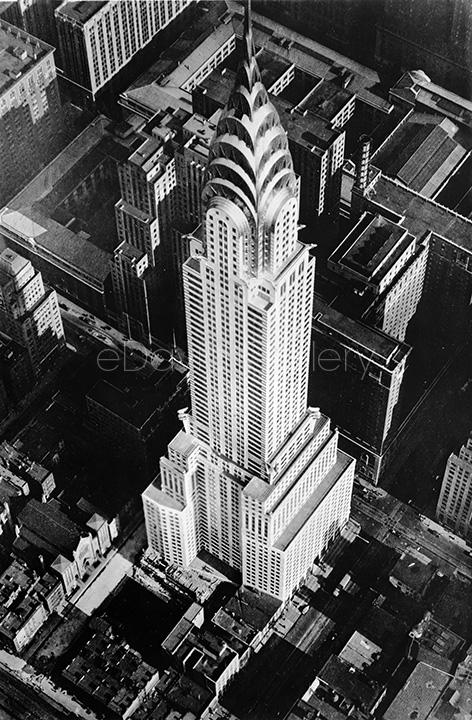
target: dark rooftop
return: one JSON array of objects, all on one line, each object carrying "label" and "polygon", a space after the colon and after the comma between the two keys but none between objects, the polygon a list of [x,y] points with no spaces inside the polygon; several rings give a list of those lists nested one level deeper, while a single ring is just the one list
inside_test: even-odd
[{"label": "dark rooftop", "polygon": [[99,380],[87,394],[87,399],[89,399],[136,428],[140,428],[152,418],[155,414],[159,413],[176,390],[182,378],[181,374],[171,369],[160,372],[156,372],[150,380],[144,380],[135,373],[125,373],[115,374],[107,380]]},{"label": "dark rooftop", "polygon": [[407,233],[407,229],[378,214],[365,213],[353,229],[331,255],[328,262],[330,267],[335,270],[339,268],[351,271],[367,282],[379,283],[413,242],[413,237]]},{"label": "dark rooftop", "polygon": [[400,582],[415,592],[422,593],[435,575],[436,570],[434,564],[431,562],[428,563],[417,557],[406,553],[398,560],[391,572],[390,577]]},{"label": "dark rooftop", "polygon": [[52,548],[59,554],[69,556],[70,552],[76,548],[83,529],[70,519],[62,510],[57,500],[52,500],[47,503],[42,503],[32,498],[19,514],[18,519],[20,526],[20,537],[24,528],[30,542],[37,543],[37,547],[43,548],[44,546]]},{"label": "dark rooftop", "polygon": [[467,151],[455,138],[458,128],[449,120],[437,116],[415,113],[396,130],[373,158],[373,163],[390,177],[396,177],[409,187],[430,197],[437,191],[466,155]]},{"label": "dark rooftop", "polygon": [[327,305],[317,297],[315,297],[313,327],[334,338],[339,342],[351,348],[356,352],[368,356],[371,361],[379,363],[388,369],[394,370],[397,365],[410,351],[410,347],[379,330],[352,319]]},{"label": "dark rooftop", "polygon": [[432,231],[445,238],[455,245],[467,251],[472,253],[472,222],[467,219],[427,198],[419,195],[410,189],[387,177],[381,176],[369,192],[368,197],[372,205],[385,207],[405,217],[403,224],[411,234],[420,239],[424,237]]},{"label": "dark rooftop", "polygon": [[291,64],[283,59],[278,57],[275,54],[263,49],[257,53],[257,62],[261,73],[262,81],[267,90],[270,90],[271,86],[290,68]]},{"label": "dark rooftop", "polygon": [[104,6],[107,4],[107,0],[82,0],[78,1],[71,1],[63,3],[60,7],[57,12],[59,16],[63,16],[75,22],[83,23],[87,22],[90,18]]},{"label": "dark rooftop", "polygon": [[329,147],[339,135],[340,131],[331,128],[326,121],[309,113],[305,115],[300,112],[291,112],[293,105],[279,96],[272,96],[271,99],[275,107],[279,114],[282,124],[288,135],[290,141],[296,142],[311,151],[314,146],[319,148],[323,151]]},{"label": "dark rooftop", "polygon": [[353,669],[353,666],[334,655],[332,655],[318,674],[319,678],[330,687],[332,691],[354,704],[359,708],[368,711],[373,707],[378,699],[381,692],[381,687],[371,681],[360,671]]},{"label": "dark rooftop", "polygon": [[345,89],[334,82],[324,79],[317,85],[313,91],[302,103],[302,108],[331,122],[342,109],[355,97],[353,93]]},{"label": "dark rooftop", "polygon": [[213,619],[214,623],[241,641],[249,644],[258,632],[264,629],[269,621],[275,614],[281,604],[279,600],[262,592],[243,586],[241,586],[225,605],[215,615]]},{"label": "dark rooftop", "polygon": [[69,663],[62,673],[64,678],[72,683],[75,687],[93,697],[112,711],[113,716],[122,717],[136,697],[156,675],[156,669],[144,661],[139,653],[128,645],[122,638],[115,634],[105,621],[100,619],[93,624],[97,630]]}]

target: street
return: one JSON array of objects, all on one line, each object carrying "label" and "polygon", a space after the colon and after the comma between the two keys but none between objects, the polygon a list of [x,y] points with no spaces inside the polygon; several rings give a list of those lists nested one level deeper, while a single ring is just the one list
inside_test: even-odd
[{"label": "street", "polygon": [[179,370],[183,373],[187,371],[183,352],[178,348],[172,348],[153,338],[153,344],[151,349],[139,342],[130,338],[119,330],[109,325],[101,319],[87,312],[67,298],[57,294],[67,341],[79,352],[84,348],[105,346],[116,351],[120,357],[124,356],[129,369],[134,366],[158,368],[161,363],[166,363],[172,357],[175,369]]},{"label": "street", "polygon": [[472,557],[468,554],[463,543],[452,540],[447,533],[439,533],[430,529],[424,524],[416,511],[408,505],[388,494],[383,495],[375,491],[367,491],[367,495],[361,488],[355,486],[352,505],[352,518],[356,520],[364,527],[368,527],[368,532],[378,540],[400,552],[411,546],[420,548],[437,561],[439,566],[449,575],[458,570],[464,575],[472,579]]},{"label": "street", "polygon": [[37,692],[34,688],[12,675],[0,665],[0,717],[4,720],[55,720],[71,720],[71,712],[63,708],[42,692]]}]

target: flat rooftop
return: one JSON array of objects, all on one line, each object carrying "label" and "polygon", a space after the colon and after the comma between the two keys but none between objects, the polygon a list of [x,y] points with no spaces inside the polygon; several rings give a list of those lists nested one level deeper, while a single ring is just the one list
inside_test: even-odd
[{"label": "flat rooftop", "polygon": [[269,52],[265,49],[261,49],[256,56],[257,61],[261,74],[263,85],[269,90],[290,68],[293,64],[286,60],[277,56],[273,53]]},{"label": "flat rooftop", "polygon": [[132,648],[108,626],[104,620],[100,620],[94,624],[103,626],[89,638],[85,644],[77,653],[62,672],[63,677],[80,690],[86,693],[111,710],[114,717],[123,717],[138,694],[143,691],[151,680],[157,677],[157,669],[144,661],[139,652]]},{"label": "flat rooftop", "polygon": [[355,96],[353,93],[332,81],[324,79],[319,82],[311,93],[301,104],[302,108],[307,110],[316,115],[320,116],[328,121],[332,121],[336,116]]},{"label": "flat rooftop", "polygon": [[222,108],[225,107],[230,97],[236,78],[236,72],[230,68],[218,66],[198,85],[197,91],[202,92]]},{"label": "flat rooftop", "polygon": [[271,100],[279,114],[281,122],[288,135],[290,140],[304,147],[311,152],[313,148],[319,148],[323,151],[330,147],[333,142],[339,136],[340,131],[331,128],[327,121],[308,112],[305,116],[300,112],[291,112],[293,105],[279,96],[271,96]]},{"label": "flat rooftop", "polygon": [[456,138],[459,129],[452,121],[446,118],[415,112],[393,132],[390,137],[373,157],[372,162],[390,177],[395,177],[412,189],[431,198],[437,192],[469,152]]},{"label": "flat rooftop", "polygon": [[275,547],[283,551],[287,549],[290,544],[295,538],[308,519],[323,501],[353,461],[350,456],[338,450],[337,461],[329,471],[315,489],[311,495],[275,542]]},{"label": "flat rooftop", "polygon": [[[363,709],[368,712],[375,704],[381,692],[381,686],[371,681],[361,672],[353,668],[349,663],[334,655],[332,655],[319,672],[318,677],[328,686],[342,698],[346,698],[355,704],[358,708]],[[404,715],[401,720],[406,720]]]},{"label": "flat rooftop", "polygon": [[142,428],[155,414],[160,412],[177,388],[182,378],[181,374],[169,368],[163,372],[157,372],[149,381],[139,377],[134,377],[137,373],[118,373],[108,380],[100,379],[87,394],[87,399],[101,406],[111,413],[137,429]]},{"label": "flat rooftop", "polygon": [[27,249],[42,256],[47,260],[56,260],[63,265],[64,269],[72,274],[77,273],[80,277],[84,277],[93,284],[102,285],[110,272],[110,264],[111,254],[99,248],[92,243],[86,233],[82,232],[76,233],[31,207],[23,207],[21,211],[5,208],[0,214],[0,233],[19,241]]},{"label": "flat rooftop", "polygon": [[146,173],[154,169],[158,165],[165,165],[170,158],[163,151],[164,142],[161,138],[151,137],[153,138],[148,138],[129,156],[129,162],[140,168]]},{"label": "flat rooftop", "polygon": [[394,370],[396,366],[410,351],[410,347],[379,330],[352,319],[329,306],[320,299],[315,296],[313,323],[313,328],[324,333],[355,352],[368,358],[370,362],[375,362],[390,370]]},{"label": "flat rooftop", "polygon": [[[311,152],[313,147],[318,147],[323,150],[327,149],[338,136],[340,131],[333,130],[326,121],[310,113],[304,115],[300,112],[292,112],[294,105],[283,97],[270,95],[270,99],[279,114],[281,122],[288,135],[290,140],[302,146]],[[225,107],[230,97],[235,80],[236,73],[229,68],[217,67],[199,86],[200,90],[220,107]]]},{"label": "flat rooftop", "polygon": [[125,241],[124,241],[115,249],[115,255],[121,255],[132,261],[138,261],[142,259],[146,253]]},{"label": "flat rooftop", "polygon": [[409,247],[413,241],[413,237],[409,235],[406,228],[393,222],[378,214],[366,213],[331,255],[328,262],[335,270],[337,265],[345,270],[350,271],[367,282],[379,283]]},{"label": "flat rooftop", "polygon": [[213,619],[213,623],[241,641],[247,644],[251,642],[257,633],[265,628],[280,606],[280,600],[257,590],[241,586],[222,608],[217,612]]},{"label": "flat rooftop", "polygon": [[174,510],[181,511],[184,509],[184,505],[179,501],[173,498],[161,490],[152,482],[146,489],[143,494],[143,496],[154,502]]},{"label": "flat rooftop", "polygon": [[[331,80],[348,71],[349,75],[348,90],[356,95],[362,101],[387,113],[391,111],[393,105],[381,95],[379,76],[375,71],[354,61],[349,58],[274,21],[258,13],[253,11],[253,29],[256,46],[263,47],[281,57],[288,62],[316,77]],[[235,9],[235,20],[242,17],[242,5],[238,5]],[[242,21],[237,28],[238,36],[242,35]]]},{"label": "flat rooftop", "polygon": [[421,593],[427,586],[434,576],[436,571],[432,562],[427,563],[407,553],[397,561],[390,574],[390,577],[401,582],[401,583],[415,591]]},{"label": "flat rooftop", "polygon": [[211,691],[197,683],[187,675],[182,675],[173,668],[169,668],[164,671],[155,687],[156,692],[145,695],[138,708],[134,711],[132,716],[133,720],[189,720],[200,716],[209,703],[213,696]]},{"label": "flat rooftop", "polygon": [[435,704],[450,681],[448,674],[422,663],[416,666],[403,687],[383,715],[384,720],[404,720],[408,718],[415,718],[415,720],[427,720]]},{"label": "flat rooftop", "polygon": [[367,638],[356,630],[339,654],[339,657],[358,669],[363,670],[367,666],[372,664],[375,660],[374,656],[381,654],[382,648]]},{"label": "flat rooftop", "polygon": [[[112,176],[109,171],[127,158],[132,148],[131,139],[120,141],[108,132],[110,121],[100,115],[91,123],[45,168],[14,197],[0,215],[0,235],[3,227],[5,236],[15,239],[31,253],[37,254],[95,287],[100,287],[109,274],[111,255],[109,245],[114,244],[114,236],[97,226],[96,214],[100,208],[103,213],[104,196],[112,211],[115,200],[114,192],[119,189],[117,170],[115,183],[108,179]],[[64,212],[62,204],[78,185],[99,167],[105,168],[108,182],[100,197],[100,204],[94,195],[83,209],[72,209],[72,217],[77,216],[77,231],[65,225],[72,218]]]},{"label": "flat rooftop", "polygon": [[404,74],[390,92],[391,96],[396,96],[408,100],[417,106],[423,106],[433,111],[452,118],[456,121],[468,127],[472,127],[472,101],[454,93],[432,82],[424,72],[420,71],[404,72]]},{"label": "flat rooftop", "polygon": [[65,0],[56,11],[61,16],[63,16],[77,23],[85,23],[89,20],[103,7],[108,4],[108,0],[83,0],[77,1]]},{"label": "flat rooftop", "polygon": [[157,61],[133,82],[122,94],[122,101],[126,106],[132,105],[140,112],[150,116],[169,105],[169,98],[173,98],[179,108],[191,109],[191,101],[190,94],[182,88],[203,63],[234,35],[231,24],[222,24],[218,19],[227,12],[226,3],[214,0],[207,7],[208,13],[197,6],[191,23]]},{"label": "flat rooftop", "polygon": [[403,225],[413,235],[420,240],[431,232],[445,238],[454,245],[468,252],[472,252],[472,222],[466,218],[418,194],[391,178],[381,176],[368,193],[368,198],[373,206],[378,206],[394,212],[404,217]]},{"label": "flat rooftop", "polygon": [[14,251],[6,247],[0,254],[0,284],[2,285],[22,272],[26,267],[31,265],[30,261],[20,255]]},{"label": "flat rooftop", "polygon": [[83,529],[69,518],[61,509],[59,504],[55,499],[47,503],[42,503],[33,498],[27,504],[19,514],[18,518],[21,529],[20,536],[26,531],[25,535],[29,542],[36,544],[35,539],[37,538],[38,543],[37,547],[43,547],[43,543],[68,557],[77,546]]},{"label": "flat rooftop", "polygon": [[13,85],[25,74],[34,67],[37,62],[54,51],[53,47],[0,18],[0,95],[7,91],[9,87]]}]

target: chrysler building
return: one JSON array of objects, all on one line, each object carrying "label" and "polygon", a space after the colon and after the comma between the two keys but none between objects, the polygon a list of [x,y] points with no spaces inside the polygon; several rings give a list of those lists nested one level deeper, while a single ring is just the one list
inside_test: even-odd
[{"label": "chrysler building", "polygon": [[249,8],[246,12],[242,57],[230,101],[220,116],[210,151],[202,197],[204,242],[195,241],[183,272],[190,370],[191,412],[182,412],[183,429],[174,438],[160,464],[160,486],[152,484],[142,493],[149,547],[170,562],[187,566],[203,548],[242,573],[242,583],[286,600],[349,517],[354,469],[354,460],[338,449],[338,434],[317,408],[306,408],[310,351],[315,260],[307,247],[298,242],[299,181],[294,172],[285,131],[261,81],[254,48]]}]

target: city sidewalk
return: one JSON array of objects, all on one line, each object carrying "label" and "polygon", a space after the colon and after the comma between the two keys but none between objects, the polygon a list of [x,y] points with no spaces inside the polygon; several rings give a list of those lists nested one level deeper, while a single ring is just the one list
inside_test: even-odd
[{"label": "city sidewalk", "polygon": [[4,650],[0,650],[0,665],[10,674],[14,676],[37,691],[46,695],[57,704],[76,717],[84,718],[84,720],[98,720],[97,716],[91,711],[84,707],[64,691],[56,687],[51,681],[43,675],[37,672],[22,660]]}]

